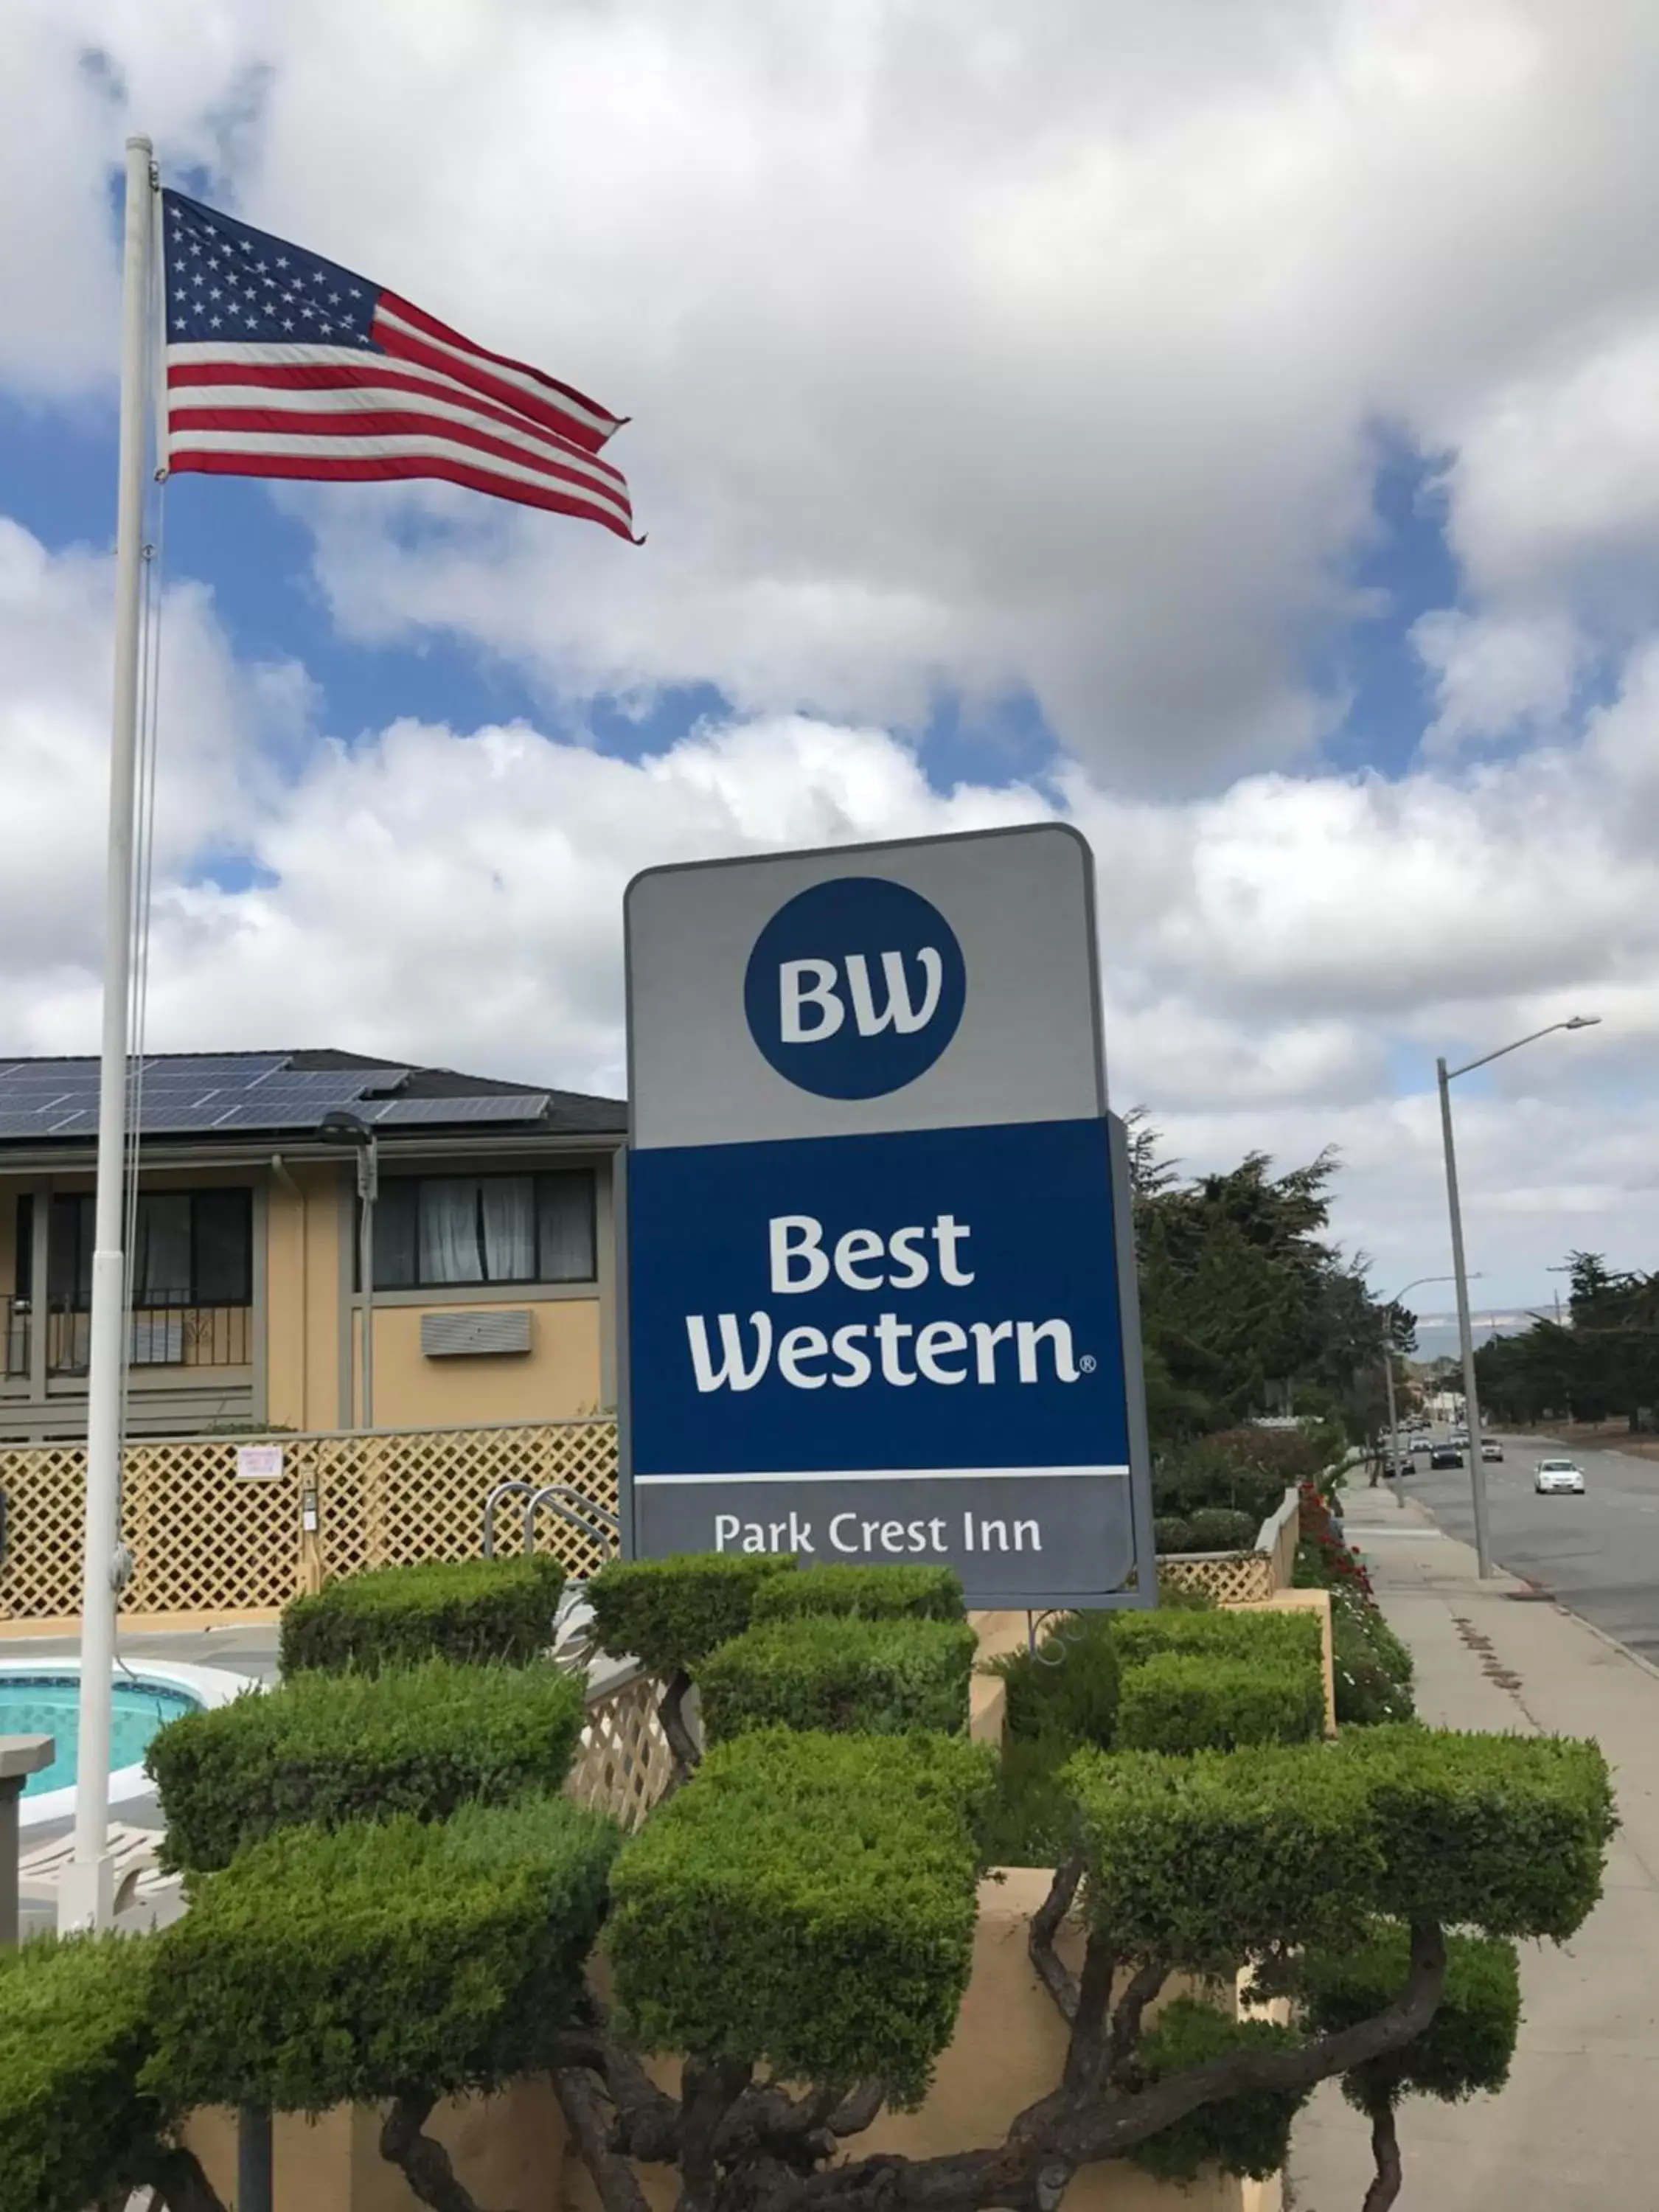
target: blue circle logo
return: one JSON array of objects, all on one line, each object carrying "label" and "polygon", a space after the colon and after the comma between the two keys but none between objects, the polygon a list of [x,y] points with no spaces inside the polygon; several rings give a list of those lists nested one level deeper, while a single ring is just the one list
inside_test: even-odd
[{"label": "blue circle logo", "polygon": [[878,1097],[911,1084],[939,1060],[957,1030],[965,1001],[965,969],[960,946],[949,924],[929,902],[904,885],[876,877],[848,877],[816,884],[787,902],[765,926],[750,952],[744,980],[744,1013],[756,1043],[770,1065],[791,1084],[821,1097],[850,1099]]}]

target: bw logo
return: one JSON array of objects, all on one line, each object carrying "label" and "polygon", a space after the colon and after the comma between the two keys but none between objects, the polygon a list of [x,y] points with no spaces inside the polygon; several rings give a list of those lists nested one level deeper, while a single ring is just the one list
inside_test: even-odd
[{"label": "bw logo", "polygon": [[933,1065],[955,1036],[965,1001],[965,975],[960,945],[942,914],[918,893],[883,878],[848,876],[816,885],[788,902],[763,928],[750,953],[744,981],[745,1016],[757,1047],[774,1068],[793,1085],[823,1097],[849,1099],[877,1097],[904,1087]]}]

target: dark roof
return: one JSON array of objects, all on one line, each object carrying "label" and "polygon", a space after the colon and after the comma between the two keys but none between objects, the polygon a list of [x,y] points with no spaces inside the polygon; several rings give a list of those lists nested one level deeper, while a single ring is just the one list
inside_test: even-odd
[{"label": "dark roof", "polygon": [[[626,1105],[621,1101],[324,1048],[312,1050],[147,1054],[135,1071],[143,1137],[222,1138],[264,1134],[296,1139],[323,1135],[327,1118],[345,1113],[383,1132],[464,1130],[469,1133],[622,1136],[626,1127]],[[99,1062],[93,1055],[51,1059],[0,1059],[0,1146],[92,1141],[96,1135]]]}]

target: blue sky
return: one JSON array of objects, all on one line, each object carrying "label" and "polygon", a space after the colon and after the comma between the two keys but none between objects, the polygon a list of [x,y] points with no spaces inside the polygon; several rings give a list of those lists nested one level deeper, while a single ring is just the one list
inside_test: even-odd
[{"label": "blue sky", "polygon": [[604,1089],[621,1082],[619,903],[629,874],[656,860],[1069,813],[1097,853],[1110,1060],[1119,1097],[1146,1101],[1189,1166],[1341,1148],[1341,1230],[1392,1280],[1434,1267],[1444,1240],[1431,1064],[1587,1006],[1605,1025],[1460,1085],[1458,1128],[1489,1294],[1535,1300],[1570,1244],[1644,1265],[1659,1231],[1648,1101],[1659,1066],[1658,647],[1644,580],[1659,571],[1659,283],[1653,264],[1659,15],[1608,0],[1571,25],[1527,0],[1336,15],[1311,0],[1237,0],[1227,41],[1197,46],[1168,7],[968,0],[924,58],[898,5],[869,9],[856,40],[776,0],[686,11],[641,0],[629,19],[477,0],[414,35],[399,0],[290,0],[280,9],[175,0],[167,21],[75,0],[22,0],[0,90],[0,172],[30,218],[0,245],[0,776],[13,835],[0,903],[0,1032],[20,1048],[84,1048],[94,1033],[109,579],[113,491],[116,174],[124,131],[150,129],[168,180],[400,289],[480,340],[566,377],[633,418],[612,443],[649,542],[636,552],[574,522],[418,492],[182,478],[167,493],[168,653],[151,1016],[157,1041],[185,1046],[331,1041]]}]

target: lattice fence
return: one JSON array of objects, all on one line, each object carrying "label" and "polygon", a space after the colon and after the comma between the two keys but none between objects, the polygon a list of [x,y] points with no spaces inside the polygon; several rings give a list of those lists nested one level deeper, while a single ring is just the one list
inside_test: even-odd
[{"label": "lattice fence", "polygon": [[1235,1554],[1180,1554],[1160,1557],[1157,1565],[1160,1581],[1207,1591],[1218,1605],[1256,1602],[1273,1595],[1275,1589],[1271,1556],[1252,1553]]},{"label": "lattice fence", "polygon": [[636,1831],[664,1793],[673,1771],[673,1758],[656,1711],[663,1686],[654,1676],[639,1673],[588,1702],[586,1722],[566,1790],[582,1805],[608,1813],[630,1834]]},{"label": "lattice fence", "polygon": [[1299,1526],[1299,1500],[1294,1489],[1289,1489],[1279,1510],[1264,1523],[1253,1552],[1228,1554],[1173,1554],[1158,1559],[1159,1578],[1188,1588],[1206,1589],[1218,1605],[1258,1603],[1291,1586]]},{"label": "lattice fence", "polygon": [[[344,1432],[278,1437],[283,1467],[277,1478],[241,1480],[236,1474],[239,1437],[133,1443],[125,1454],[123,1527],[137,1571],[123,1604],[129,1613],[234,1613],[277,1608],[305,1585],[308,1565],[301,1510],[306,1492],[315,1493],[319,1525],[309,1565],[329,1576],[425,1559],[475,1557],[480,1550],[483,1499],[498,1482],[562,1483],[612,1514],[617,1504],[615,1423],[594,1419],[485,1428]],[[0,1449],[0,1491],[6,1501],[6,1543],[0,1565],[0,1619],[55,1618],[80,1611],[85,1447],[62,1445]],[[562,1557],[573,1575],[585,1577],[603,1562],[599,1543],[548,1513],[536,1523],[537,1547]],[[517,1549],[520,1522],[509,1504],[500,1528],[501,1548]]]}]

